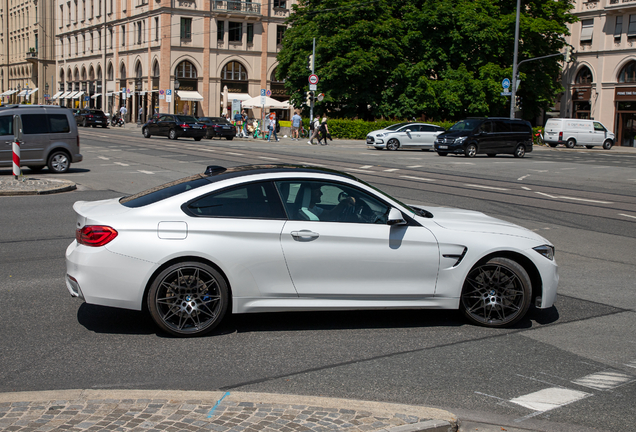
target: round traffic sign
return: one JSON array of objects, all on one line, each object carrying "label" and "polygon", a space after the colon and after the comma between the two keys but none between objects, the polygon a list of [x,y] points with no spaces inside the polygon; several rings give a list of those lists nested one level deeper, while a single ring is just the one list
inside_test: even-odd
[{"label": "round traffic sign", "polygon": [[317,75],[313,74],[312,73],[309,77],[309,83],[314,85],[318,83],[319,81],[319,79]]},{"label": "round traffic sign", "polygon": [[271,96],[272,93],[270,89],[269,88],[266,92],[266,96],[268,97]]},{"label": "round traffic sign", "polygon": [[505,90],[506,89],[510,87],[510,80],[507,78],[505,78],[502,82],[502,86]]}]

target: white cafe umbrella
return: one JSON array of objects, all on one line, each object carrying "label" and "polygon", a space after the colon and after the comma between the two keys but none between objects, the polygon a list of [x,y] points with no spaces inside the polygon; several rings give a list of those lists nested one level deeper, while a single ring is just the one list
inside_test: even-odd
[{"label": "white cafe umbrella", "polygon": [[278,101],[269,97],[265,97],[265,104],[261,103],[261,95],[247,100],[242,103],[244,108],[260,108],[262,107],[270,109],[289,109],[290,105],[287,103]]},{"label": "white cafe umbrella", "polygon": [[228,90],[227,86],[224,86],[222,97],[222,105],[223,109],[222,114],[224,116],[228,114],[227,108],[228,102],[229,104],[228,97]]}]

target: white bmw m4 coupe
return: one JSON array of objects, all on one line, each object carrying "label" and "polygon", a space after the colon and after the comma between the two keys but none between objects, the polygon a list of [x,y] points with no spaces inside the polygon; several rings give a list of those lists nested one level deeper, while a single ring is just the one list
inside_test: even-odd
[{"label": "white bmw m4 coupe", "polygon": [[382,309],[460,309],[471,323],[491,327],[510,326],[522,319],[532,304],[543,310],[555,303],[559,275],[552,244],[534,232],[475,211],[444,208],[408,206],[349,174],[317,167],[289,165],[254,165],[229,168],[210,166],[205,173],[188,177],[128,197],[92,202],[75,202],[74,209],[77,214],[76,238],[66,250],[66,285],[71,294],[90,304],[148,311],[160,329],[177,336],[200,336],[213,330],[227,313],[294,311]]}]

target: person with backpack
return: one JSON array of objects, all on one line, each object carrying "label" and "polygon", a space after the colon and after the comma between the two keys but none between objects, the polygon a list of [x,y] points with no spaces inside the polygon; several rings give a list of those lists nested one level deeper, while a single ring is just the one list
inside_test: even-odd
[{"label": "person with backpack", "polygon": [[320,122],[318,118],[316,117],[310,124],[310,139],[307,144],[314,145],[315,145],[313,141],[313,140],[319,136]]},{"label": "person with backpack", "polygon": [[[327,140],[328,137],[331,141],[332,140],[328,129],[327,122],[327,118],[323,117],[319,128],[320,136],[318,136],[318,142],[322,145],[328,145]],[[322,140],[323,142],[320,141]]]}]

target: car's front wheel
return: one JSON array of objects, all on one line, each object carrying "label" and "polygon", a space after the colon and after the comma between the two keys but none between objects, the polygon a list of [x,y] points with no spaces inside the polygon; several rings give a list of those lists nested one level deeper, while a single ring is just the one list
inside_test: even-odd
[{"label": "car's front wheel", "polygon": [[147,127],[142,130],[142,132],[144,137],[146,138],[150,138],[151,136],[151,135]]},{"label": "car's front wheel", "polygon": [[47,165],[50,171],[54,173],[65,173],[69,170],[70,166],[70,162],[68,154],[65,152],[60,150],[52,153],[49,157]]},{"label": "car's front wheel", "polygon": [[462,311],[469,320],[477,324],[489,327],[502,327],[512,325],[521,319],[526,313],[530,305],[531,297],[531,281],[525,269],[518,263],[508,258],[496,257],[477,265],[470,271],[465,280],[462,291],[460,306]]},{"label": "car's front wheel", "polygon": [[389,139],[386,145],[387,150],[395,151],[396,150],[399,148],[400,144],[398,140],[394,138],[390,139]]},{"label": "car's front wheel", "polygon": [[194,140],[197,141],[201,141],[202,139],[202,137],[194,137]]},{"label": "car's front wheel", "polygon": [[169,132],[169,136],[168,134],[169,139],[174,140],[175,140],[179,137],[177,137],[177,133],[175,129],[171,129]]},{"label": "car's front wheel", "polygon": [[198,262],[182,262],[173,265],[162,271],[153,281],[148,293],[147,302],[149,311],[153,319],[158,326],[169,333],[178,336],[201,336],[213,330],[221,321],[226,313],[229,301],[227,283],[222,275],[209,265]]},{"label": "car's front wheel", "polygon": [[523,144],[519,144],[516,148],[514,153],[514,157],[519,158],[523,158],[525,155],[525,147]]},{"label": "car's front wheel", "polygon": [[465,149],[464,153],[466,157],[472,158],[473,156],[474,158],[477,153],[477,148],[475,144],[469,144]]},{"label": "car's front wheel", "polygon": [[608,150],[612,148],[613,144],[614,143],[610,140],[606,140],[603,144],[602,148]]},{"label": "car's front wheel", "polygon": [[448,153],[446,152],[439,152],[438,150],[437,154],[440,156],[447,156]]}]

